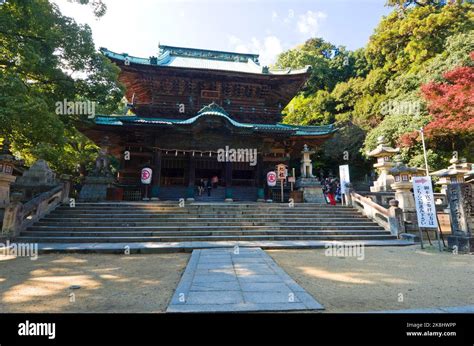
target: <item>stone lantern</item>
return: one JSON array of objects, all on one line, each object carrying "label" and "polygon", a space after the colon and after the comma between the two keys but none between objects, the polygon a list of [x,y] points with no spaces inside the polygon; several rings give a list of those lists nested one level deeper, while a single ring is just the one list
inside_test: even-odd
[{"label": "stone lantern", "polygon": [[14,165],[16,161],[10,150],[10,144],[8,140],[4,139],[1,151],[0,152],[0,209],[5,208],[10,202],[10,185],[15,182],[16,178],[13,174]]},{"label": "stone lantern", "polygon": [[438,185],[441,185],[441,192],[446,194],[447,185],[455,183],[465,183],[465,176],[469,176],[469,172],[473,171],[473,163],[467,163],[463,157],[460,161],[456,155],[450,160],[451,165],[444,169],[439,170],[431,173],[430,175],[439,177],[439,181],[435,183]]},{"label": "stone lantern", "polygon": [[302,156],[300,170],[301,175],[296,181],[295,186],[297,190],[303,192],[303,198],[304,202],[317,203],[325,203],[325,199],[322,191],[322,187],[320,181],[313,175],[312,168],[312,161],[310,157],[315,151],[312,150],[305,144],[301,152]]},{"label": "stone lantern", "polygon": [[307,145],[305,144],[302,151],[301,152],[302,156],[300,169],[301,171],[301,177],[304,178],[314,178],[313,174],[312,173],[312,161],[310,157],[313,153],[314,155],[315,151],[309,149]]},{"label": "stone lantern", "polygon": [[395,164],[388,172],[394,179],[394,183],[391,184],[391,188],[395,191],[395,199],[399,201],[399,207],[403,210],[406,222],[413,218],[408,214],[413,213],[416,219],[416,208],[413,195],[411,191],[412,187],[412,177],[423,176],[425,172],[423,169],[414,167],[409,167],[402,162],[400,154],[395,157]]},{"label": "stone lantern", "polygon": [[377,147],[373,150],[367,153],[368,156],[377,158],[377,163],[372,166],[377,169],[378,174],[378,179],[374,182],[374,186],[370,187],[370,191],[373,192],[389,191],[391,184],[395,181],[393,176],[388,172],[395,164],[391,161],[391,157],[399,152],[399,148],[394,148],[390,147],[383,136],[379,136],[377,140]]}]

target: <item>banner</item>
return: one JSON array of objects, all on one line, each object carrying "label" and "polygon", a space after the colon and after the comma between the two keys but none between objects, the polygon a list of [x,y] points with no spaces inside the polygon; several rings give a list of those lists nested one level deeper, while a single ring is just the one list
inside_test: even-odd
[{"label": "banner", "polygon": [[283,164],[278,164],[277,167],[277,175],[279,180],[285,180],[288,174],[288,171],[285,165]]},{"label": "banner", "polygon": [[413,187],[418,223],[419,228],[438,228],[438,225],[436,215],[436,209],[434,197],[432,188],[431,177],[427,176],[421,177],[413,177]]},{"label": "banner", "polygon": [[344,194],[346,191],[346,184],[350,183],[349,166],[349,165],[345,164],[347,165],[340,165],[339,168],[340,182],[341,190],[341,194]]}]

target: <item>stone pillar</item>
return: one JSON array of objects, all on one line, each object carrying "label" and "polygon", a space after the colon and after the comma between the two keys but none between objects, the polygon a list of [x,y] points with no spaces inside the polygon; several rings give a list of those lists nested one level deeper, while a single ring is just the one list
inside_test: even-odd
[{"label": "stone pillar", "polygon": [[23,205],[20,201],[23,195],[19,192],[17,192],[12,194],[11,198],[12,200],[10,204],[8,204],[5,210],[1,235],[8,238],[12,238],[16,237],[21,230],[20,228],[22,223],[23,211]]},{"label": "stone pillar", "polygon": [[[0,153],[0,209],[4,209],[10,202],[10,188],[11,184],[15,182],[16,178],[13,174],[13,172],[16,161],[10,149],[10,143],[8,139],[4,139]],[[2,215],[0,212],[0,218]]]},{"label": "stone pillar", "polygon": [[71,188],[71,177],[72,176],[63,174],[63,175],[60,176],[61,181],[63,185],[62,193],[61,198],[61,203],[66,204],[70,203],[69,202],[69,196]]},{"label": "stone pillar", "polygon": [[0,209],[2,209],[6,207],[10,202],[10,185],[15,182],[16,178],[16,177],[10,174],[0,173]]},{"label": "stone pillar", "polygon": [[160,181],[161,179],[161,162],[162,154],[161,150],[156,150],[153,154],[153,161],[152,165],[153,173],[152,178],[151,199],[152,200],[159,200]]},{"label": "stone pillar", "polygon": [[389,211],[389,225],[391,234],[398,237],[401,233],[405,233],[405,224],[403,218],[403,213],[402,209],[398,207],[399,205],[399,201],[393,199],[388,203],[390,204]]},{"label": "stone pillar", "polygon": [[411,226],[412,230],[417,230],[417,218],[415,201],[411,189],[413,186],[411,182],[399,181],[401,182],[394,182],[391,186],[395,191],[395,198],[399,203],[399,207],[403,212],[403,219]]},{"label": "stone pillar", "polygon": [[232,202],[233,200],[232,178],[232,162],[225,162],[225,185],[226,183],[225,190],[225,202]]},{"label": "stone pillar", "polygon": [[455,183],[447,185],[447,193],[451,220],[452,234],[448,238],[448,247],[451,249],[457,248],[459,253],[474,252],[474,222],[473,218],[474,204],[474,196],[472,184],[464,183]]},{"label": "stone pillar", "polygon": [[188,163],[188,176],[187,193],[186,200],[189,201],[194,201],[195,185],[195,161],[194,156],[190,155]]}]

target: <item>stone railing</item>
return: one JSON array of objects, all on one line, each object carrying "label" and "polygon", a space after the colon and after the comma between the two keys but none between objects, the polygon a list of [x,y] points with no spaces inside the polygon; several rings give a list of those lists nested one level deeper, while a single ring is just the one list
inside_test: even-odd
[{"label": "stone railing", "polygon": [[[395,192],[393,191],[383,192],[379,192],[359,191],[359,194],[370,199],[379,205],[388,207],[390,204],[390,200],[395,199]],[[448,207],[447,196],[443,193],[434,193],[434,197],[436,205],[437,210],[442,210]]]},{"label": "stone railing", "polygon": [[398,206],[398,201],[394,199],[389,200],[390,206],[388,209],[379,205],[369,197],[362,196],[351,189],[347,195],[347,204],[354,207],[360,211],[366,216],[371,219],[393,235],[398,237],[401,233],[405,233],[405,227],[403,219],[403,211]]},{"label": "stone railing", "polygon": [[395,199],[395,192],[377,192],[363,191],[359,191],[359,194],[363,196],[363,197],[367,197],[377,204],[383,206],[389,206],[390,200]]},{"label": "stone railing", "polygon": [[22,195],[21,193],[13,193],[11,197],[11,203],[6,207],[4,215],[2,231],[0,236],[12,239],[19,235],[18,234],[56,208],[61,203],[68,203],[69,199],[70,181],[63,181],[61,184],[46,192],[40,194],[29,201],[24,203],[20,202]]}]

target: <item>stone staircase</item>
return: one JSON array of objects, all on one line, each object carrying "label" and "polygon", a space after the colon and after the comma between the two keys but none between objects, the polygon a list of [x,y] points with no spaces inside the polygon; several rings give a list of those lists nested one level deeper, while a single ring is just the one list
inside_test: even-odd
[{"label": "stone staircase", "polygon": [[142,242],[241,241],[320,240],[354,241],[371,240],[393,240],[397,238],[351,207],[314,204],[297,204],[291,209],[287,204],[243,203],[200,203],[186,204],[183,208],[174,202],[123,202],[121,203],[79,203],[73,208],[66,206],[60,206],[20,234],[16,241],[46,243],[125,243]]}]

